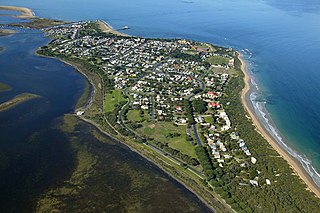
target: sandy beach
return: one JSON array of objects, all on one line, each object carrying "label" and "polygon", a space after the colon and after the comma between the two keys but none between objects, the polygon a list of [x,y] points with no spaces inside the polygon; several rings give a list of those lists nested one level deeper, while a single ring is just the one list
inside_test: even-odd
[{"label": "sandy beach", "polygon": [[10,6],[0,6],[0,10],[6,10],[17,11],[21,13],[20,15],[12,16],[15,17],[25,19],[29,19],[37,17],[34,14],[34,13],[31,9],[22,7]]},{"label": "sandy beach", "polygon": [[98,20],[97,23],[98,23],[100,28],[102,31],[102,32],[106,33],[110,33],[121,36],[130,37],[131,37],[130,35],[123,33],[120,32],[112,28],[109,24],[104,21],[100,20]]},{"label": "sandy beach", "polygon": [[242,102],[244,106],[249,114],[257,130],[267,141],[279,154],[282,158],[284,158],[293,169],[295,172],[295,174],[299,176],[302,180],[304,182],[307,184],[308,188],[316,194],[316,196],[320,198],[320,190],[318,186],[317,186],[309,175],[304,169],[298,160],[295,159],[280,146],[277,142],[264,127],[256,116],[254,112],[250,106],[250,104],[246,98],[247,95],[250,90],[251,85],[250,82],[250,77],[246,68],[246,63],[243,58],[241,54],[241,53],[238,52],[238,57],[242,64],[241,69],[243,72],[245,76],[244,81],[245,79],[245,86],[242,91],[241,96]]}]

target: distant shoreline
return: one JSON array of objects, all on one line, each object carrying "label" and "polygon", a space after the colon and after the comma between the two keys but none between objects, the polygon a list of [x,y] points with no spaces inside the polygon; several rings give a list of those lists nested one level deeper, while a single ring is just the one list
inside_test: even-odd
[{"label": "distant shoreline", "polygon": [[238,57],[241,62],[241,69],[245,76],[244,78],[245,86],[242,91],[241,95],[241,99],[244,106],[246,110],[249,114],[254,125],[256,126],[257,130],[266,140],[278,153],[281,157],[287,161],[289,165],[293,168],[294,172],[297,174],[313,193],[314,192],[320,199],[320,190],[319,188],[310,176],[305,170],[297,159],[294,159],[286,150],[282,148],[269,132],[265,128],[259,120],[250,106],[251,106],[246,97],[249,92],[251,88],[250,77],[247,69],[247,65],[241,53],[238,52]]},{"label": "distant shoreline", "polygon": [[0,10],[5,10],[16,11],[22,13],[19,15],[13,15],[11,16],[19,18],[24,19],[29,19],[34,18],[36,17],[34,13],[31,9],[23,7],[11,6],[0,6]]}]

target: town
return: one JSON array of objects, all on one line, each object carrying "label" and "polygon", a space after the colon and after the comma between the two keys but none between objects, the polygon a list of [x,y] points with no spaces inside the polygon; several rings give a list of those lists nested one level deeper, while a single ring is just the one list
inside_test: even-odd
[{"label": "town", "polygon": [[[241,186],[259,187],[261,185],[271,185],[271,181],[267,179],[259,180],[259,172],[252,167],[259,159],[252,155],[250,148],[237,132],[224,108],[229,102],[223,104],[221,100],[225,95],[224,90],[230,79],[237,75],[239,71],[235,69],[236,52],[230,48],[217,47],[211,44],[181,39],[151,39],[129,36],[121,36],[102,33],[97,22],[80,22],[67,25],[57,26],[44,29],[46,35],[54,38],[50,43],[39,50],[41,54],[57,57],[79,59],[87,61],[102,70],[103,78],[108,78],[107,89],[105,89],[100,115],[105,116],[108,122],[125,135],[137,139],[141,142],[158,150],[200,175],[205,175],[208,180],[213,179],[215,184],[222,184],[219,180],[231,167],[239,173],[233,175]],[[87,112],[84,110],[77,114],[85,116]],[[205,163],[210,164],[208,172],[206,168]],[[208,155],[208,159],[199,155]]]}]

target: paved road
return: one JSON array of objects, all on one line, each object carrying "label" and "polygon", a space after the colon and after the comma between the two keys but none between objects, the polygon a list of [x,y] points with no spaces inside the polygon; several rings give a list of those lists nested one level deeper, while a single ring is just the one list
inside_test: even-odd
[{"label": "paved road", "polygon": [[[199,92],[191,95],[188,98],[189,102],[195,95],[200,93],[204,91],[205,89],[205,84],[201,79],[197,78],[195,78],[196,80],[200,82],[201,86],[201,90],[203,90]],[[197,130],[196,124],[193,124],[192,127],[197,141],[198,145],[203,146]]]},{"label": "paved road", "polygon": [[193,123],[192,127],[197,141],[198,145],[203,146],[200,138],[198,134],[197,128],[195,123],[194,125]]}]

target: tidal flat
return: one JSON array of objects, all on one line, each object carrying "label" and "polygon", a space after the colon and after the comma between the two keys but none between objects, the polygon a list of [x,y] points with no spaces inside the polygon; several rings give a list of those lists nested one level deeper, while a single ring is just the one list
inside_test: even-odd
[{"label": "tidal flat", "polygon": [[190,192],[152,164],[141,157],[137,154],[129,151],[128,148],[122,145],[105,135],[101,133],[94,127],[80,120],[72,115],[66,115],[55,124],[57,124],[55,128],[62,132],[70,141],[70,145],[73,151],[74,157],[74,166],[68,178],[64,181],[44,193],[37,202],[36,212],[43,212],[55,210],[65,212],[76,212],[80,211],[89,212],[95,211],[102,212],[106,209],[110,212],[152,212],[208,212],[209,210]]}]

